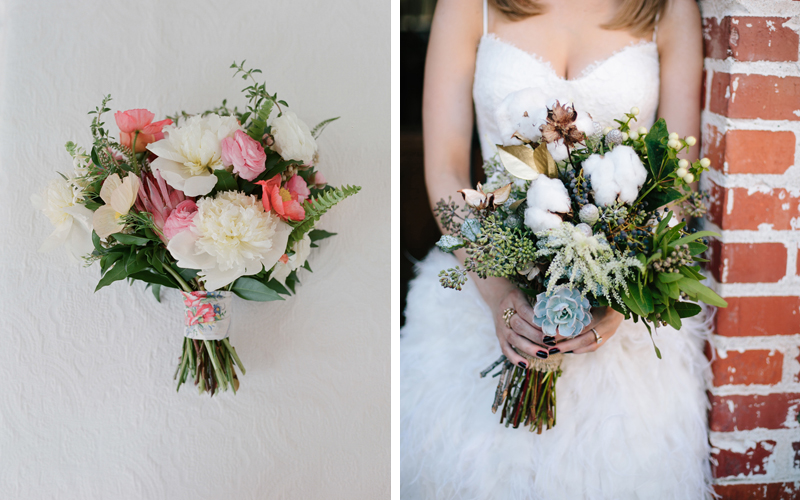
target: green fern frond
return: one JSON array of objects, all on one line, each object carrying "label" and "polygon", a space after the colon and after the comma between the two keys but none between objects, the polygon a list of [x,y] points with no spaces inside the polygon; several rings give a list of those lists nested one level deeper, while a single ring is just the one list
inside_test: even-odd
[{"label": "green fern frond", "polygon": [[313,128],[311,132],[312,136],[316,139],[320,136],[325,127],[332,122],[339,119],[341,117],[335,117],[324,120],[318,124]]},{"label": "green fern frond", "polygon": [[290,247],[296,242],[301,240],[306,233],[312,229],[320,217],[341,201],[359,192],[361,188],[360,186],[344,186],[342,187],[329,190],[312,200],[306,200],[303,205],[306,215],[306,219],[302,222],[295,226],[289,238],[288,247]]},{"label": "green fern frond", "polygon": [[249,128],[248,135],[255,140],[261,142],[263,136],[267,126],[267,121],[273,106],[273,100],[265,99],[262,105],[258,108],[258,112],[254,116]]}]

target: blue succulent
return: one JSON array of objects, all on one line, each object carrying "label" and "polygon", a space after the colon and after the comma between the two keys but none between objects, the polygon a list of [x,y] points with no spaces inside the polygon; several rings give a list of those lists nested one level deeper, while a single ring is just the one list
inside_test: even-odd
[{"label": "blue succulent", "polygon": [[534,308],[534,324],[541,329],[546,335],[553,336],[557,334],[566,337],[573,337],[578,335],[592,320],[589,301],[576,290],[562,288],[548,295],[546,292],[538,294]]}]

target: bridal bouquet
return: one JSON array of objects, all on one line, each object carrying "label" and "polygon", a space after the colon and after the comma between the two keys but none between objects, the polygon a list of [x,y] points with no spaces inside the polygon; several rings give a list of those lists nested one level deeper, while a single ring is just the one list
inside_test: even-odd
[{"label": "bridal bouquet", "polygon": [[[509,144],[498,146],[498,155],[485,165],[487,185],[460,191],[467,205],[461,209],[454,201],[440,201],[434,210],[449,233],[436,244],[447,253],[465,247],[467,256],[464,266],[442,271],[440,279],[443,286],[460,290],[470,271],[482,278],[493,276],[512,279],[534,304],[535,323],[553,343],[557,335],[565,339],[579,335],[592,320],[591,308],[609,306],[634,321],[642,320],[653,337],[651,326],[668,325],[679,330],[682,319],[700,313],[699,301],[724,308],[727,303],[701,282],[700,255],[707,250],[706,238],[717,234],[686,227],[666,205],[681,206],[688,216],[701,216],[706,210],[703,194],[692,191],[690,184],[711,164],[707,158],[691,163],[676,156],[697,141],[669,133],[663,118],[649,129],[630,127],[639,110],[634,107],[616,127],[600,130],[588,114],[578,111],[570,104],[556,103],[549,107],[517,107],[516,113],[510,113]],[[502,406],[501,423],[515,427],[529,424],[532,431],[555,425],[555,384],[561,372],[562,353],[534,359],[521,353],[529,361],[527,369],[513,365],[503,356],[480,375],[485,376],[499,366],[493,412]],[[513,310],[503,313],[507,321]]]},{"label": "bridal bouquet", "polygon": [[178,388],[191,377],[200,393],[239,388],[236,366],[245,374],[241,360],[228,339],[232,294],[248,300],[273,301],[294,293],[299,269],[311,270],[306,259],[317,241],[335,234],[314,228],[321,216],[339,202],[361,190],[358,186],[331,187],[316,169],[318,158],[316,139],[332,118],[311,129],[254,78],[257,69],[246,70],[243,63],[230,66],[250,84],[243,90],[249,103],[243,112],[225,105],[193,116],[186,113],[154,122],[154,114],[142,108],[114,113],[120,136],[112,136],[102,120],[111,97],[105,96],[90,125],[94,143],[89,152],[69,141],[66,146],[73,159],[74,171],[51,182],[43,194],[32,199],[57,228],[40,249],[47,252],[62,243],[72,256],[89,264],[99,262],[101,277],[95,291],[121,280],[144,281],[159,301],[162,287],[180,289],[185,306],[183,350],[175,376]]}]

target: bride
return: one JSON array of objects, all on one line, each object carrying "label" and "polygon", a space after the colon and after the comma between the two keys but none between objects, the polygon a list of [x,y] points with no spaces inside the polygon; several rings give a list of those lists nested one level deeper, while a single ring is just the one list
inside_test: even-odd
[{"label": "bride", "polygon": [[[658,361],[645,327],[625,320],[613,310],[593,310],[594,321],[580,336],[549,346],[532,322],[532,309],[522,293],[504,278],[471,279],[462,291],[443,289],[437,280],[439,271],[456,265],[453,257],[434,250],[418,267],[418,276],[411,282],[401,345],[401,494],[402,498],[517,499],[705,499],[710,493],[705,386],[707,364],[702,352],[706,327],[701,320],[685,321],[681,331],[660,327],[654,337],[664,357]],[[650,127],[659,116],[680,136],[699,135],[702,68],[701,19],[694,0],[439,0],[433,21],[426,65],[423,107],[426,184],[432,204],[470,186],[469,161],[474,107],[483,159],[490,159],[504,139],[494,112],[507,94],[531,87],[553,98],[567,98],[604,128],[635,106],[640,109],[637,126]],[[526,361],[511,348],[543,359],[557,352],[566,353],[558,386],[558,425],[540,435],[499,425],[499,417],[489,410],[497,381],[477,374],[503,352],[514,364]],[[502,312],[510,307],[517,312],[506,326]],[[688,160],[696,159],[698,147],[693,147]]]}]

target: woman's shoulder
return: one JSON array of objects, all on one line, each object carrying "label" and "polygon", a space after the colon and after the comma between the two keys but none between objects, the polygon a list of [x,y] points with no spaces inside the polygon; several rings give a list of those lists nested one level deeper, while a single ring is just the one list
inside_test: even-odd
[{"label": "woman's shoulder", "polygon": [[692,39],[702,35],[702,21],[699,6],[695,0],[669,0],[665,9],[657,24],[659,48],[668,48],[672,46],[680,46],[685,40],[687,36]]},{"label": "woman's shoulder", "polygon": [[449,32],[457,33],[463,36],[479,39],[483,32],[483,4],[482,0],[438,0],[436,4],[434,19],[434,27],[440,30],[445,30]]}]

